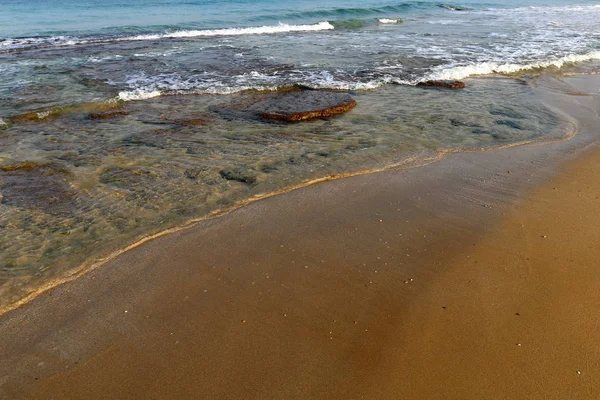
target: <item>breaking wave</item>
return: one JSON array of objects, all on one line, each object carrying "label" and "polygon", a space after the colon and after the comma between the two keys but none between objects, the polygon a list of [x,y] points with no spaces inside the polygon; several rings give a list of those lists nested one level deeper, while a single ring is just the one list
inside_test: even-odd
[{"label": "breaking wave", "polygon": [[427,76],[425,80],[452,80],[463,79],[472,76],[479,76],[501,74],[512,74],[524,71],[531,70],[551,68],[561,68],[568,64],[583,62],[587,61],[600,60],[600,51],[592,51],[585,54],[572,54],[543,61],[522,64],[514,63],[484,62],[467,65],[461,65],[449,67],[445,66],[434,68],[433,72]]},{"label": "breaking wave", "polygon": [[86,44],[105,43],[127,41],[139,41],[182,38],[209,37],[220,36],[236,36],[249,35],[272,34],[291,32],[306,32],[328,30],[332,30],[336,28],[330,23],[326,21],[322,21],[315,24],[301,25],[293,25],[282,23],[276,25],[255,27],[237,28],[230,28],[203,30],[182,30],[170,32],[105,38],[84,38],[65,36],[5,39],[0,42],[0,51],[7,51],[30,48],[35,48],[55,46],[68,46]]}]

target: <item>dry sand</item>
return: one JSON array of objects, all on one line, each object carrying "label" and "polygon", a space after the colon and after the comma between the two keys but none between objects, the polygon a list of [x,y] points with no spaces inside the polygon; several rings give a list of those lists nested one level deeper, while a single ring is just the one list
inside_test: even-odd
[{"label": "dry sand", "polygon": [[[190,229],[153,240],[82,277],[43,294],[31,302],[0,317],[0,397],[47,399],[559,399],[600,399],[600,199],[600,151],[595,148],[599,126],[597,97],[578,98],[554,96],[555,105],[571,105],[570,111],[579,122],[580,136],[569,142],[512,148],[483,153],[454,154],[428,166],[406,171],[391,171],[316,185],[254,203],[222,217],[202,222]],[[571,83],[587,88],[598,80],[574,78]]]}]

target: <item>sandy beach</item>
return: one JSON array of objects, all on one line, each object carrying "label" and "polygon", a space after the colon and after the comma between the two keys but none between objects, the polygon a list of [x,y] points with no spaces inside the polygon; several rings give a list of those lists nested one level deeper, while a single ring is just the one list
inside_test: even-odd
[{"label": "sandy beach", "polygon": [[[593,399],[599,397],[600,351],[600,246],[600,151],[596,142],[600,125],[598,96],[561,96],[547,90],[549,102],[569,113],[578,128],[578,135],[569,141],[515,147],[485,152],[451,154],[430,165],[403,171],[389,171],[318,184],[253,203],[228,214],[151,241],[78,278],[46,292],[21,307],[0,316],[0,397],[7,399],[481,399]],[[568,81],[575,88],[598,93],[598,77],[574,77]]]}]

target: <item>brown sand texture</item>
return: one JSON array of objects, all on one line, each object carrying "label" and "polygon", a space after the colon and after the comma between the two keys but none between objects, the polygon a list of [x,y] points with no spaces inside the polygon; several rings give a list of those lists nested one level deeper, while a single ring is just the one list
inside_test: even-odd
[{"label": "brown sand texture", "polygon": [[596,146],[599,124],[597,98],[590,96],[574,99],[556,96],[556,103],[568,103],[580,129],[577,138],[567,142],[518,147],[481,153],[454,154],[428,166],[402,171],[391,171],[327,182],[256,202],[221,217],[202,222],[189,229],[152,240],[77,279],[44,293],[29,303],[0,317],[0,398],[15,399],[600,399],[600,151]]}]

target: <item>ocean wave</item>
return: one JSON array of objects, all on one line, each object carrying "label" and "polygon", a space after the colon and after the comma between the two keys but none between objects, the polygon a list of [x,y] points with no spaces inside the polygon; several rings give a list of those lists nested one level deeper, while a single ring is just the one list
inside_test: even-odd
[{"label": "ocean wave", "polygon": [[463,6],[447,4],[438,4],[438,7],[446,9],[453,11],[469,11],[473,9],[471,8],[465,7]]},{"label": "ocean wave", "polygon": [[329,23],[335,27],[337,30],[338,28],[345,29],[358,29],[363,27],[369,24],[370,21],[365,19],[349,19],[347,20],[337,20],[329,21]]},{"label": "ocean wave", "polygon": [[358,75],[348,72],[323,70],[319,71],[288,70],[285,74],[275,74],[252,71],[235,76],[223,77],[190,76],[186,77],[175,74],[146,75],[142,74],[131,76],[124,82],[112,82],[113,86],[129,87],[119,92],[118,99],[124,101],[145,100],[164,95],[209,94],[225,95],[252,90],[259,91],[275,91],[299,86],[312,89],[361,91],[366,90],[373,90],[388,84],[415,85],[420,82],[430,80],[459,80],[474,76],[507,75],[529,70],[543,69],[552,67],[559,68],[569,64],[594,60],[600,60],[600,51],[594,51],[586,54],[573,54],[544,61],[519,64],[517,63],[483,62],[466,65],[440,65],[422,73],[404,72],[401,64],[389,66],[381,66],[369,71],[361,71]]},{"label": "ocean wave", "polygon": [[275,91],[298,87],[313,89],[336,90],[372,90],[391,83],[409,85],[415,83],[390,75],[376,73],[369,77],[358,78],[351,75],[337,75],[329,71],[292,71],[290,76],[283,78],[277,75],[264,74],[254,71],[236,76],[229,77],[224,80],[213,78],[182,77],[176,74],[149,76],[142,74],[131,76],[123,83],[112,82],[113,85],[120,86],[127,85],[129,89],[119,91],[117,99],[123,101],[135,101],[149,99],[160,96],[195,94],[210,94],[225,95],[248,91]]},{"label": "ocean wave", "polygon": [[133,89],[135,90],[123,91],[119,92],[118,99],[124,101],[131,101],[144,100],[154,98],[162,95],[161,91],[155,90]]},{"label": "ocean wave", "polygon": [[377,20],[379,21],[378,22],[382,24],[395,24],[403,22],[403,20],[401,19],[395,19],[381,18]]},{"label": "ocean wave", "polygon": [[394,14],[407,11],[411,9],[418,9],[431,7],[431,3],[419,1],[414,2],[404,2],[399,4],[376,7],[367,7],[339,8],[325,9],[297,12],[272,15],[264,15],[256,18],[261,19],[271,19],[275,18],[284,20],[295,19],[328,18],[345,18],[373,16]]},{"label": "ocean wave", "polygon": [[167,39],[205,37],[226,36],[235,36],[250,35],[271,34],[293,32],[305,32],[329,30],[336,29],[333,25],[327,21],[322,21],[314,24],[302,25],[293,25],[282,23],[276,25],[255,27],[237,28],[230,28],[203,30],[182,30],[169,32],[105,38],[82,38],[65,36],[47,37],[5,39],[0,42],[0,51],[9,51],[21,49],[57,46],[68,46],[86,44],[106,43],[128,41],[142,41]]},{"label": "ocean wave", "polygon": [[530,70],[543,69],[554,67],[561,68],[567,64],[596,60],[600,60],[600,51],[592,51],[585,54],[572,54],[547,60],[521,64],[515,63],[483,62],[466,65],[462,65],[449,67],[445,66],[439,67],[426,77],[424,80],[452,80],[463,79],[472,76],[480,76],[500,74],[513,74],[519,72]]},{"label": "ocean wave", "polygon": [[139,40],[154,40],[168,38],[188,38],[199,37],[222,36],[256,35],[259,34],[269,34],[291,32],[304,32],[311,31],[332,30],[336,28],[326,20],[318,23],[309,25],[291,25],[283,23],[272,26],[267,26],[243,28],[231,28],[207,30],[185,30],[161,34],[153,34],[143,35],[121,38],[120,40],[136,41]]}]

